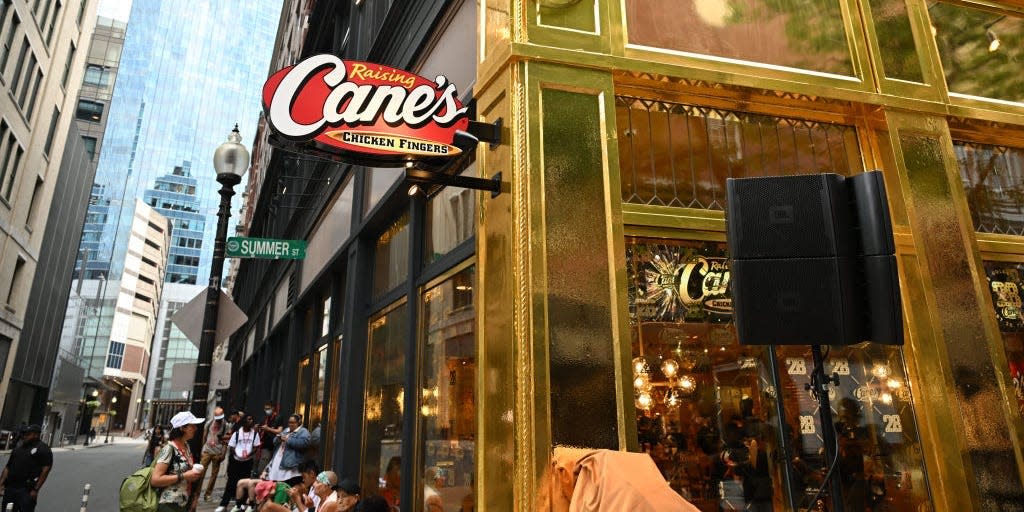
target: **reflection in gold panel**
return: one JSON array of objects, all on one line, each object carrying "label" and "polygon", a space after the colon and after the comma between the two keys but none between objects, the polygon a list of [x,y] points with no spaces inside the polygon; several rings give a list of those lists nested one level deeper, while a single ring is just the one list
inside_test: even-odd
[{"label": "reflection in gold panel", "polygon": [[558,28],[568,29],[579,32],[595,34],[599,32],[598,25],[598,6],[601,0],[537,0],[536,5],[536,13],[538,24]]},{"label": "reflection in gold panel", "polygon": [[476,329],[478,346],[477,401],[478,447],[476,477],[478,510],[526,510],[515,506],[517,489],[521,495],[533,486],[533,466],[526,456],[531,449],[516,431],[516,424],[530,421],[529,414],[519,408],[529,399],[532,403],[531,379],[517,375],[529,370],[521,360],[528,360],[528,343],[518,328],[517,317],[522,309],[514,278],[523,271],[522,263],[514,259],[512,250],[515,238],[513,229],[512,200],[523,180],[521,168],[513,163],[513,148],[519,148],[525,131],[518,128],[518,122],[525,123],[525,117],[512,115],[513,102],[520,99],[511,92],[511,74],[519,68],[507,68],[477,94],[478,117],[487,123],[503,118],[516,128],[503,135],[505,143],[494,148],[477,148],[478,168],[503,171],[504,192],[495,198],[477,194],[476,223],[477,260],[475,308],[478,312]]},{"label": "reflection in gold panel", "polygon": [[968,249],[946,167],[943,139],[936,135],[901,130],[898,136],[910,197],[908,205],[913,213],[912,220],[919,250],[927,255],[926,268],[940,324],[933,327],[939,330],[949,362],[955,388],[950,391],[959,412],[967,455],[973,468],[974,484],[983,510],[997,510],[1001,507],[1024,501],[1023,487],[1000,389],[1002,369],[996,370],[989,350],[988,329],[981,308],[983,298],[978,296]]},{"label": "reflection in gold panel", "polygon": [[603,168],[603,98],[600,94],[580,93],[554,89],[541,89],[543,145],[544,237],[550,373],[550,419],[552,444],[618,449],[619,442],[616,401],[617,392],[612,318],[615,311],[610,303],[609,260],[600,256],[608,253],[604,180],[592,179],[594,173]]},{"label": "reflection in gold panel", "polygon": [[907,9],[907,0],[869,0],[869,4],[885,77],[913,82],[924,83],[924,78],[911,24]]},{"label": "reflection in gold panel", "polygon": [[1024,16],[940,1],[931,3],[928,10],[936,43],[946,76],[947,87],[951,93],[1020,103],[1024,103],[1024,75],[1021,71],[1021,62],[1024,58]]},{"label": "reflection in gold panel", "polygon": [[627,39],[629,44],[696,54],[848,76],[852,76],[854,71],[843,20],[841,0],[821,0],[810,2],[799,0],[740,0],[736,1],[708,0],[626,0]]}]

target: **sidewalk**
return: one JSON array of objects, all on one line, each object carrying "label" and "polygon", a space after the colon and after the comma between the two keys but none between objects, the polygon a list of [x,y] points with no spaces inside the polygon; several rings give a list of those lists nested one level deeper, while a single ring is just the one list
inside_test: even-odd
[{"label": "sidewalk", "polygon": [[[95,448],[106,446],[125,444],[143,444],[147,442],[140,438],[132,438],[117,436],[111,436],[109,444],[103,442],[107,439],[101,435],[95,440],[88,445],[78,444],[68,444],[58,447],[51,447],[52,452],[72,451]],[[9,449],[7,450],[0,450],[0,455],[9,455],[12,451]]]},{"label": "sidewalk", "polygon": [[114,436],[110,436],[110,443],[105,443],[106,439],[104,436],[97,436],[89,445],[77,444],[70,444],[59,447],[51,447],[51,451],[75,451],[85,449],[91,449],[106,446],[129,444],[145,444],[146,440],[139,438],[133,438]]}]

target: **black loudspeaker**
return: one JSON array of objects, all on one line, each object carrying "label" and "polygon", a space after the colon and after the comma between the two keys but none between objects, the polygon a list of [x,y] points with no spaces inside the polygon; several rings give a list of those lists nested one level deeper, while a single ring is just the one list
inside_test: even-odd
[{"label": "black loudspeaker", "polygon": [[891,225],[881,172],[873,171],[848,178],[835,174],[824,174],[734,179],[728,180],[727,234],[729,247],[734,316],[741,345],[846,345],[868,340],[888,344],[903,344],[901,307]]}]

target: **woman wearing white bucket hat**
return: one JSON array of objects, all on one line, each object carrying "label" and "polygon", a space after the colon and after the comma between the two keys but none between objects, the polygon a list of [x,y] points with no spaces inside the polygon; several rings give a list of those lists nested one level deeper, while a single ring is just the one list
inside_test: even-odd
[{"label": "woman wearing white bucket hat", "polygon": [[200,425],[204,423],[205,418],[196,418],[191,412],[183,411],[176,414],[171,420],[172,429],[168,436],[170,441],[159,453],[151,478],[151,485],[159,489],[159,495],[157,512],[189,512],[195,510],[196,502],[194,498],[198,491],[194,492],[191,485],[202,477],[202,466],[194,463],[188,443],[195,435]]}]

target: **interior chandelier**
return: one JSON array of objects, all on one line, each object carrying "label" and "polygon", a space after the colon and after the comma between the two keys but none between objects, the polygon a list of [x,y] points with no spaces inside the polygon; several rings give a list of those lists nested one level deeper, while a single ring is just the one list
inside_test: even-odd
[{"label": "interior chandelier", "polygon": [[697,384],[693,376],[681,373],[681,364],[675,359],[670,357],[662,359],[659,368],[666,380],[652,381],[651,370],[645,357],[641,356],[633,359],[632,363],[635,398],[635,406],[644,411],[649,411],[659,403],[669,408],[674,408],[679,406],[685,398],[692,396],[696,390]]}]

